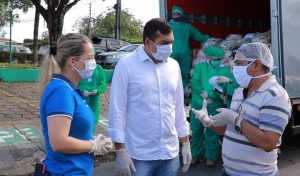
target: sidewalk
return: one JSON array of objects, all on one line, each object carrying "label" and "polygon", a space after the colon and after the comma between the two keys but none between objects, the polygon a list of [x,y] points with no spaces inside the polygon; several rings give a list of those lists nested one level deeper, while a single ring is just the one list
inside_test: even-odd
[{"label": "sidewalk", "polygon": [[28,83],[0,83],[0,157],[0,171],[1,175],[25,175],[32,172],[34,168],[33,165],[35,161],[44,158],[45,154],[44,149],[44,145],[39,118],[38,95],[36,84]]},{"label": "sidewalk", "polygon": [[[45,156],[44,142],[42,132],[39,116],[39,95],[38,88],[36,83],[6,83],[0,82],[0,175],[28,175],[34,171],[34,163],[44,158]],[[97,133],[106,133],[107,124],[107,120],[103,119],[99,124],[101,127],[97,129]],[[101,114],[107,114],[107,94],[100,98],[103,100],[101,110],[102,110]]]}]

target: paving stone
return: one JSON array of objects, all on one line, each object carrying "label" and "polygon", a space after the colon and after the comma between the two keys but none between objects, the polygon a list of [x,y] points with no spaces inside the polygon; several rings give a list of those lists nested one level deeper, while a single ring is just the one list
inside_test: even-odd
[{"label": "paving stone", "polygon": [[1,114],[8,115],[12,114],[12,112],[7,110],[5,110],[1,112]]},{"label": "paving stone", "polygon": [[[41,127],[40,121],[39,102],[39,93],[38,88],[36,83],[6,83],[0,82],[0,130],[8,127],[12,128],[17,127],[18,129],[25,125],[31,126],[38,130],[42,136]],[[34,158],[43,158],[45,155],[44,141],[43,138],[37,138],[30,142],[20,143],[16,143],[13,145],[0,145],[0,175],[27,175],[33,172],[33,162]],[[101,117],[107,117],[108,106],[109,92],[109,87],[108,90],[105,94],[101,95]],[[97,128],[97,132],[106,133],[106,130],[101,128]],[[28,157],[19,157],[21,156],[25,156],[28,155]]]}]

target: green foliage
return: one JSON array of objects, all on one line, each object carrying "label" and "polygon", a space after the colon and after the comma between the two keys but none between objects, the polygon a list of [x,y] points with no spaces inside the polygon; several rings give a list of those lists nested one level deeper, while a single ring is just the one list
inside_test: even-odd
[{"label": "green foliage", "polygon": [[126,41],[129,41],[127,42],[134,43],[143,43],[143,39],[141,38],[132,38]]},{"label": "green foliage", "polygon": [[1,28],[6,25],[6,24],[9,20],[9,15],[10,17],[9,13],[9,10],[6,5],[4,5],[1,1],[0,4],[0,28]]},{"label": "green foliage", "polygon": [[[125,9],[121,11],[121,39],[126,40],[124,41],[129,41],[133,40],[142,41],[142,35],[143,25],[142,21],[135,18],[135,16]],[[105,37],[114,38],[115,30],[115,13],[114,9],[109,9],[106,13],[102,13],[94,19],[92,21],[92,28],[91,33],[92,37]],[[89,20],[87,16],[77,20],[74,26],[79,32],[84,34],[87,35],[88,33],[88,22]]]},{"label": "green foliage", "polygon": [[[88,26],[89,22],[89,16],[86,16],[82,17],[77,20],[76,21],[74,25],[73,24],[73,28],[77,29],[79,32],[80,33],[85,34],[83,35],[88,35],[88,30],[89,26],[88,28],[89,24]],[[102,35],[101,37],[103,37]]]},{"label": "green foliage", "polygon": [[[34,60],[33,62],[33,54],[31,53],[32,54],[26,53],[15,53],[14,51],[13,56],[12,62],[14,63],[23,64],[33,64]],[[0,62],[9,63],[9,52],[1,51],[0,54]],[[43,56],[44,55],[39,55],[38,57],[39,59],[39,64],[41,60]]]},{"label": "green foliage", "polygon": [[[43,32],[42,34],[42,38],[38,40],[38,48],[43,45],[45,45],[49,44],[49,37],[48,32]],[[23,41],[23,45],[30,48],[32,51],[33,47],[33,39],[24,39]]]},{"label": "green foliage", "polygon": [[0,28],[1,28],[6,25],[9,21],[10,13],[9,1],[11,1],[12,2],[11,7],[14,11],[14,9],[19,9],[26,13],[31,6],[32,8],[32,5],[31,0],[0,0]]}]

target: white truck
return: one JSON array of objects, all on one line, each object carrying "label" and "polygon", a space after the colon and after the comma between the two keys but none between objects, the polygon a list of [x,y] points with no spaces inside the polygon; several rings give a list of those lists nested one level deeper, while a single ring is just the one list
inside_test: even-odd
[{"label": "white truck", "polygon": [[300,0],[225,0],[160,0],[160,17],[170,21],[172,5],[177,5],[181,7],[185,10],[185,19],[192,23],[195,26],[203,33],[215,37],[224,38],[229,34],[243,34],[257,32],[263,32],[271,30],[271,48],[276,68],[273,73],[275,74],[279,82],[287,91],[291,99],[292,107],[292,115],[284,135],[288,136],[296,134],[300,134],[300,18]]}]

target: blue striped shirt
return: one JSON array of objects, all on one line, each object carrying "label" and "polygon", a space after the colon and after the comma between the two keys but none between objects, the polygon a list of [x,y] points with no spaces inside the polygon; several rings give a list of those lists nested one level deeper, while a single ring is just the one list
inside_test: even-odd
[{"label": "blue striped shirt", "polygon": [[[231,110],[240,113],[242,118],[260,129],[274,132],[282,135],[290,117],[291,107],[287,93],[277,82],[274,76],[269,79],[257,90],[244,100],[243,95],[243,89],[241,88],[236,89],[232,99]],[[277,162],[277,149],[275,149],[270,152],[266,152],[260,148],[257,147],[252,143],[242,134],[234,130],[234,125],[227,125],[222,150],[222,155],[224,163],[224,167],[227,174],[234,176],[241,176],[239,175],[247,176],[260,175],[273,176],[278,175]],[[281,145],[281,138],[278,142],[277,146]]]}]

